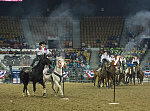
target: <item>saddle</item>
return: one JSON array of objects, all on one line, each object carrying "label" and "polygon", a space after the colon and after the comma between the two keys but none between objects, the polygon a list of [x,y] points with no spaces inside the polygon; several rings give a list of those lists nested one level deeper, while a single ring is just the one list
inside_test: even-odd
[{"label": "saddle", "polygon": [[51,68],[47,70],[46,75],[48,75],[52,74],[52,73],[54,70],[54,68]]}]

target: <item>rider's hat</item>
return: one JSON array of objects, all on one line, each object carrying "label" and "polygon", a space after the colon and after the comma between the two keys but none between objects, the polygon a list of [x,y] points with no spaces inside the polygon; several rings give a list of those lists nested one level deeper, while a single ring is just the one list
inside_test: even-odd
[{"label": "rider's hat", "polygon": [[46,43],[47,42],[43,41],[39,43],[39,45],[46,44]]}]

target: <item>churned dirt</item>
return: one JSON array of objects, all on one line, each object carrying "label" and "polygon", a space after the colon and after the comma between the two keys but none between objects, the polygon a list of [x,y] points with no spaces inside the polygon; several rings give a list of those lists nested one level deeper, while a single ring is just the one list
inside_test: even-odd
[{"label": "churned dirt", "polygon": [[47,91],[46,98],[42,98],[42,86],[38,84],[35,86],[37,86],[36,97],[33,97],[32,84],[29,84],[28,88],[30,92],[31,96],[29,97],[23,97],[22,94],[23,84],[0,84],[0,111],[149,111],[150,109],[150,83],[145,83],[143,86],[135,84],[137,85],[133,86],[134,85],[126,86],[116,86],[116,100],[115,102],[120,104],[111,105],[108,103],[113,103],[114,101],[114,91],[113,89],[109,89],[93,87],[93,83],[65,83],[65,98],[61,98],[60,94],[57,95],[59,96],[54,96],[53,90],[51,88],[51,84],[46,84],[47,88]]}]

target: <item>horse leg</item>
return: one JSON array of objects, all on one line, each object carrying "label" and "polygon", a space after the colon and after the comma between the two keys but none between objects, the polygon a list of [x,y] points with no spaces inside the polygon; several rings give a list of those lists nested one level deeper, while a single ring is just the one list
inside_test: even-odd
[{"label": "horse leg", "polygon": [[61,96],[64,97],[63,90],[62,92],[61,86],[56,80],[55,83],[59,89],[60,91]]},{"label": "horse leg", "polygon": [[135,86],[135,75],[133,75],[133,80]]},{"label": "horse leg", "polygon": [[93,80],[94,78],[94,88],[95,86],[95,80],[96,80],[94,76]]},{"label": "horse leg", "polygon": [[98,79],[98,88],[100,88],[101,83],[101,79],[99,77]]},{"label": "horse leg", "polygon": [[46,88],[45,83],[42,79],[39,83],[43,86],[43,97],[46,97]]},{"label": "horse leg", "polygon": [[142,86],[143,84],[143,77],[140,77],[140,82]]},{"label": "horse leg", "polygon": [[30,94],[28,90],[27,91],[27,96],[30,96]]},{"label": "horse leg", "polygon": [[33,96],[35,96],[36,87],[36,83],[34,81],[33,83]]},{"label": "horse leg", "polygon": [[22,94],[24,98],[25,94],[26,86],[23,82],[24,85],[23,90],[23,94]]},{"label": "horse leg", "polygon": [[50,82],[52,83],[52,88],[55,94],[56,97],[57,95],[57,94],[55,90],[55,85],[54,81]]}]

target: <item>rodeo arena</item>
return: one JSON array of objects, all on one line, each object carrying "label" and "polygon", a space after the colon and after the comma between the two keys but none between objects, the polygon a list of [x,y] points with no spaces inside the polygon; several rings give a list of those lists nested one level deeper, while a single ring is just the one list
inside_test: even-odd
[{"label": "rodeo arena", "polygon": [[0,0],[0,111],[150,111],[150,104],[150,53],[150,0],[71,0]]}]

